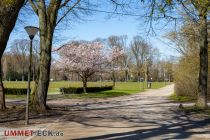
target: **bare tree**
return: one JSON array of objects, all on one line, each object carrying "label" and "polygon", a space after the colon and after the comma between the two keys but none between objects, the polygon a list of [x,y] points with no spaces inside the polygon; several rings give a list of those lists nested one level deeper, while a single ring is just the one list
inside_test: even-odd
[{"label": "bare tree", "polygon": [[[122,46],[121,41],[119,36],[110,36],[107,41],[108,42],[108,46],[112,49],[115,47],[122,48]],[[111,62],[112,72],[113,87],[115,87],[116,79],[115,66],[116,68],[119,62],[119,59],[117,59]]]},{"label": "bare tree", "polygon": [[130,56],[130,46],[127,46],[127,35],[121,35],[123,36],[119,36],[119,45],[123,48],[124,52],[124,53],[121,58],[120,58],[122,62],[122,66],[125,72],[125,79],[126,83],[128,81],[129,71],[129,64],[131,59]]},{"label": "bare tree", "polygon": [[[25,78],[24,76],[26,71],[28,70],[26,64],[27,66],[27,58],[29,55],[29,51],[30,41],[25,39],[18,39],[14,40],[11,46],[11,50],[14,55],[15,57],[16,55],[17,61],[18,63],[21,68],[22,74],[22,80],[23,82]],[[35,73],[35,71],[37,63],[37,61],[39,57],[39,41],[37,40],[33,40],[33,79],[36,79],[34,78],[35,76],[36,71]]]},{"label": "bare tree", "polygon": [[12,44],[12,49],[11,47],[13,54],[17,56],[18,64],[20,65],[22,72],[22,80],[23,82],[25,78],[24,78],[26,63],[26,55],[28,54],[26,54],[28,50],[28,41],[26,40],[15,40]]},{"label": "bare tree", "polygon": [[[131,50],[134,56],[136,63],[137,73],[138,77],[138,81],[140,81],[140,79],[143,75],[144,70],[147,68],[148,64],[145,63],[146,61],[147,63],[150,58],[149,57],[150,51],[150,47],[148,43],[141,37],[139,36],[135,36],[133,39],[133,40],[130,45],[131,45]],[[145,72],[146,76],[147,74],[147,69]],[[147,80],[146,78],[145,76],[145,80]]]}]

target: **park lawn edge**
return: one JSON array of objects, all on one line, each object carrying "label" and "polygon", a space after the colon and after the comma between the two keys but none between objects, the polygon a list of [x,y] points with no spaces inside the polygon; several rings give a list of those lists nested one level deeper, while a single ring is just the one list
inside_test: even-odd
[{"label": "park lawn edge", "polygon": [[[135,94],[145,91],[145,88],[144,90],[140,90],[139,88],[128,86],[125,89],[125,87],[121,85],[119,88],[119,86],[112,90],[99,92],[94,93],[82,94],[64,94],[66,95],[51,93],[49,91],[48,95],[48,99],[80,99],[97,98],[109,98],[123,96]],[[25,95],[17,96],[19,95],[6,95],[6,99],[25,99],[26,97]],[[156,82],[152,88],[153,89],[157,89],[167,86],[162,82],[158,83]],[[115,83],[117,84],[124,83],[122,82],[118,82],[120,83]],[[132,84],[132,82],[128,82],[128,84]],[[167,85],[169,85],[168,83]]]},{"label": "park lawn edge", "polygon": [[200,116],[208,116],[206,117],[210,118],[210,107],[204,108],[199,107],[195,105],[191,106],[185,106],[183,107],[183,111],[185,111],[185,113],[190,114],[190,113],[193,114],[198,114]]},{"label": "park lawn edge", "polygon": [[190,96],[180,96],[174,93],[170,95],[169,98],[171,100],[177,102],[194,102],[196,99],[196,97]]}]

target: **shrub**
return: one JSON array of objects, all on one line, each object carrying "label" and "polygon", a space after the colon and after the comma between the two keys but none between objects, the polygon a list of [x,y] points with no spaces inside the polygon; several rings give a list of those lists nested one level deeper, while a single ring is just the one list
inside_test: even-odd
[{"label": "shrub", "polygon": [[[6,77],[5,76],[6,80],[13,81],[17,81],[15,80],[20,81],[22,80],[22,73],[19,73],[15,71],[9,70],[7,74],[5,75]],[[24,76],[24,80],[27,80],[27,73],[25,73]]]},{"label": "shrub", "polygon": [[22,95],[27,94],[27,88],[6,88],[5,89],[4,88],[5,94],[14,95]]},{"label": "shrub", "polygon": [[199,59],[196,57],[192,57],[188,59],[181,59],[179,63],[176,67],[175,72],[175,93],[179,96],[191,96],[196,97],[198,92],[198,81],[199,63]]},{"label": "shrub", "polygon": [[[83,93],[83,87],[69,87],[65,88],[60,88],[60,92],[64,94],[68,94],[79,93]],[[86,91],[90,93],[98,92],[103,91],[112,90],[113,88],[113,86],[104,86],[102,87],[87,87]]]}]

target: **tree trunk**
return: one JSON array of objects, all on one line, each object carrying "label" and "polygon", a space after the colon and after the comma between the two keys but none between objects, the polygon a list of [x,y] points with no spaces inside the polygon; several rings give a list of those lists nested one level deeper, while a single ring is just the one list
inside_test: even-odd
[{"label": "tree trunk", "polygon": [[22,81],[24,81],[24,74],[22,74]]},{"label": "tree trunk", "polygon": [[[34,94],[32,103],[36,110],[40,112],[44,112],[48,109],[49,109],[46,103],[47,99],[47,95],[49,83],[50,74],[51,60],[52,43],[54,31],[55,30],[58,12],[60,6],[61,0],[56,0],[58,1],[50,1],[50,3],[49,7],[46,7],[45,3],[46,2],[42,1],[37,2],[37,6],[35,10],[36,14],[38,14],[39,19],[40,39],[40,54],[38,72],[38,77],[35,83],[36,83],[35,86],[33,96]],[[34,4],[32,1],[30,2],[33,8]]]},{"label": "tree trunk", "polygon": [[102,83],[103,79],[102,72],[100,72],[100,85],[102,88]]},{"label": "tree trunk", "polygon": [[146,87],[149,88],[148,85],[148,68],[146,63],[145,70],[145,79]]},{"label": "tree trunk", "polygon": [[114,62],[112,61],[111,65],[112,69],[112,75],[113,87],[114,89],[116,80],[114,67]]},{"label": "tree trunk", "polygon": [[80,81],[80,76],[81,75],[77,74],[77,81]]},{"label": "tree trunk", "polygon": [[141,74],[139,70],[137,76],[137,81],[140,82],[141,82]]},{"label": "tree trunk", "polygon": [[200,64],[199,79],[198,96],[197,100],[197,104],[198,106],[203,108],[207,107],[207,89],[208,67],[208,50],[207,33],[207,20],[206,16],[200,15],[199,24],[199,33],[200,37],[199,38],[200,56]]},{"label": "tree trunk", "polygon": [[24,76],[24,66],[22,69],[22,81],[25,81]]},{"label": "tree trunk", "polygon": [[[2,80],[2,68],[1,61],[0,62],[0,108],[1,110],[5,110],[6,108],[5,99],[4,88]],[[1,60],[2,56],[1,54],[0,59]]]},{"label": "tree trunk", "polygon": [[51,60],[51,55],[52,39],[52,35],[53,34],[49,33],[50,28],[47,28],[46,24],[45,23],[46,18],[41,16],[40,19],[40,54],[38,70],[38,75],[37,80],[36,80],[33,94],[33,98],[32,103],[34,108],[39,112],[45,112],[48,108],[46,104],[47,99],[47,95],[49,83],[50,70]]},{"label": "tree trunk", "polygon": [[[15,25],[18,15],[19,12],[24,3],[25,0],[12,1],[2,0],[0,2],[0,59],[1,59],[5,49],[7,45],[7,44],[10,34],[12,31]],[[0,65],[0,109],[2,110],[6,108],[5,101],[4,89],[2,79],[2,68]],[[1,66],[1,62],[0,64]]]},{"label": "tree trunk", "polygon": [[116,79],[114,70],[112,73],[113,85],[113,89],[115,87]]},{"label": "tree trunk", "polygon": [[83,80],[83,92],[86,93],[87,93],[86,88],[87,90],[87,79],[85,78],[83,78],[82,82]]},{"label": "tree trunk", "polygon": [[125,70],[125,82],[129,81],[128,80],[128,70]]},{"label": "tree trunk", "polygon": [[1,30],[4,28],[0,27],[0,47],[1,47],[0,50],[0,108],[1,110],[5,110],[6,109],[5,98],[4,88],[2,78],[2,69],[1,60],[3,55],[4,49],[5,51],[6,46],[9,36],[8,34],[8,37],[4,36],[5,34],[4,32],[3,34]]},{"label": "tree trunk", "polygon": [[33,64],[33,81],[35,81],[35,77],[36,73],[35,64]]},{"label": "tree trunk", "polygon": [[[40,44],[40,46],[42,51],[41,52],[39,64],[38,71],[38,77],[35,83],[36,83],[35,86],[33,96],[34,94],[33,100],[33,104],[37,111],[42,112],[46,111],[48,108],[46,104],[47,99],[47,95],[49,83],[50,70],[51,62],[51,41],[49,40],[45,42],[44,43],[42,38]],[[50,38],[45,38],[44,36],[44,39],[48,39]]]}]

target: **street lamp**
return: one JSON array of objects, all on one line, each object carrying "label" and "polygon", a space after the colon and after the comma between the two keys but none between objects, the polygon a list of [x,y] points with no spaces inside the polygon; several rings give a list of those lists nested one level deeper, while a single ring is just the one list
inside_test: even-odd
[{"label": "street lamp", "polygon": [[30,47],[29,62],[28,74],[28,78],[27,93],[26,108],[26,125],[30,124],[29,123],[29,104],[30,88],[30,81],[31,71],[32,55],[32,45],[33,39],[36,34],[39,30],[39,28],[31,26],[27,26],[23,29],[25,29],[29,36],[30,40]]}]

